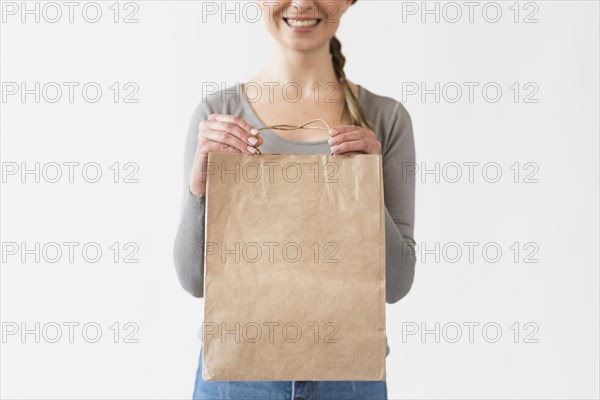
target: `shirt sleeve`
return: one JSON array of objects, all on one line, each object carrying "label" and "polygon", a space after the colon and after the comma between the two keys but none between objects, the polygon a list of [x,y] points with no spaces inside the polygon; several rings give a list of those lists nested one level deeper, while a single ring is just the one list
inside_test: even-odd
[{"label": "shirt sleeve", "polygon": [[201,121],[206,119],[212,113],[209,109],[208,104],[203,101],[195,109],[190,122],[184,148],[183,183],[182,188],[183,194],[180,219],[174,245],[174,262],[178,278],[181,285],[185,290],[195,297],[203,297],[204,260],[204,252],[205,196],[197,197],[189,191],[189,181],[197,146],[198,126]]},{"label": "shirt sleeve", "polygon": [[401,103],[397,102],[393,112],[393,120],[382,150],[385,214],[386,258],[386,303],[396,303],[410,291],[414,278],[416,260],[415,247],[415,242],[413,238],[414,226],[415,184],[415,149],[412,122],[409,114]]}]

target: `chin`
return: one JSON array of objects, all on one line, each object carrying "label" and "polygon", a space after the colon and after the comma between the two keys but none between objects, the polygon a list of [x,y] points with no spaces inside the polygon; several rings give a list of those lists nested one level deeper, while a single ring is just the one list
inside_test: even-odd
[{"label": "chin", "polygon": [[303,40],[291,39],[282,40],[282,44],[287,48],[295,51],[302,52],[310,52],[315,50],[329,43],[328,41],[317,41],[309,40],[311,41]]},{"label": "chin", "polygon": [[289,49],[301,52],[309,52],[323,47],[324,46],[329,46],[329,42],[335,33],[323,32],[313,32],[313,34],[304,36],[296,34],[297,33],[287,31],[286,26],[281,26],[277,32],[274,32],[274,35],[283,46]]}]

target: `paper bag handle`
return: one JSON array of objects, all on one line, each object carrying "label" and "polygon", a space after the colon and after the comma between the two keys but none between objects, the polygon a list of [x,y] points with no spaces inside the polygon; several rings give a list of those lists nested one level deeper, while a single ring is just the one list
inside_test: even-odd
[{"label": "paper bag handle", "polygon": [[[316,129],[325,130],[329,131],[331,129],[329,125],[323,119],[317,118],[319,119],[314,119],[303,124],[297,126],[295,125],[281,124],[258,128],[259,131],[268,129],[272,130],[276,130],[291,131],[303,129]],[[307,126],[314,122],[322,122],[326,127],[326,128],[315,126]],[[256,150],[258,154],[262,154],[257,146]],[[330,154],[333,155],[333,153]]]}]

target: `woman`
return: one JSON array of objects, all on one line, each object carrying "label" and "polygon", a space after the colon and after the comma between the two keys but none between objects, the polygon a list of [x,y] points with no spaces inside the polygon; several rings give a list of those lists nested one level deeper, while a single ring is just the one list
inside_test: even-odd
[{"label": "woman", "polygon": [[[377,95],[347,80],[344,71],[345,59],[341,52],[341,45],[335,35],[341,17],[356,0],[302,1],[280,0],[276,2],[260,2],[267,28],[275,39],[271,56],[263,70],[245,85],[238,85],[208,96],[198,105],[192,119],[185,148],[183,210],[175,244],[175,263],[179,279],[183,287],[195,297],[203,297],[203,252],[206,167],[208,152],[238,152],[255,155],[259,146],[262,153],[332,154],[337,155],[382,154],[385,201],[386,259],[386,301],[393,304],[407,294],[413,282],[415,261],[413,233],[414,211],[414,177],[407,166],[414,166],[415,158],[411,119],[403,106],[393,99]],[[194,398],[211,399],[385,399],[387,394],[386,382],[204,382],[199,365]],[[334,128],[328,132],[317,130],[303,130],[291,132],[257,131],[260,127],[278,124],[300,125],[316,118],[321,118]],[[269,212],[257,209],[248,212]]]}]

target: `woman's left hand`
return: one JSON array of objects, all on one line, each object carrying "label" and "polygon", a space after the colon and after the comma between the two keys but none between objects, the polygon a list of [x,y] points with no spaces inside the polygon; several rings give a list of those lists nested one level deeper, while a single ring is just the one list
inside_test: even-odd
[{"label": "woman's left hand", "polygon": [[374,132],[368,129],[362,127],[350,125],[344,125],[333,128],[329,131],[330,135],[328,142],[331,148],[332,154],[337,155],[372,154],[380,154],[381,150],[381,143],[377,138]]}]

